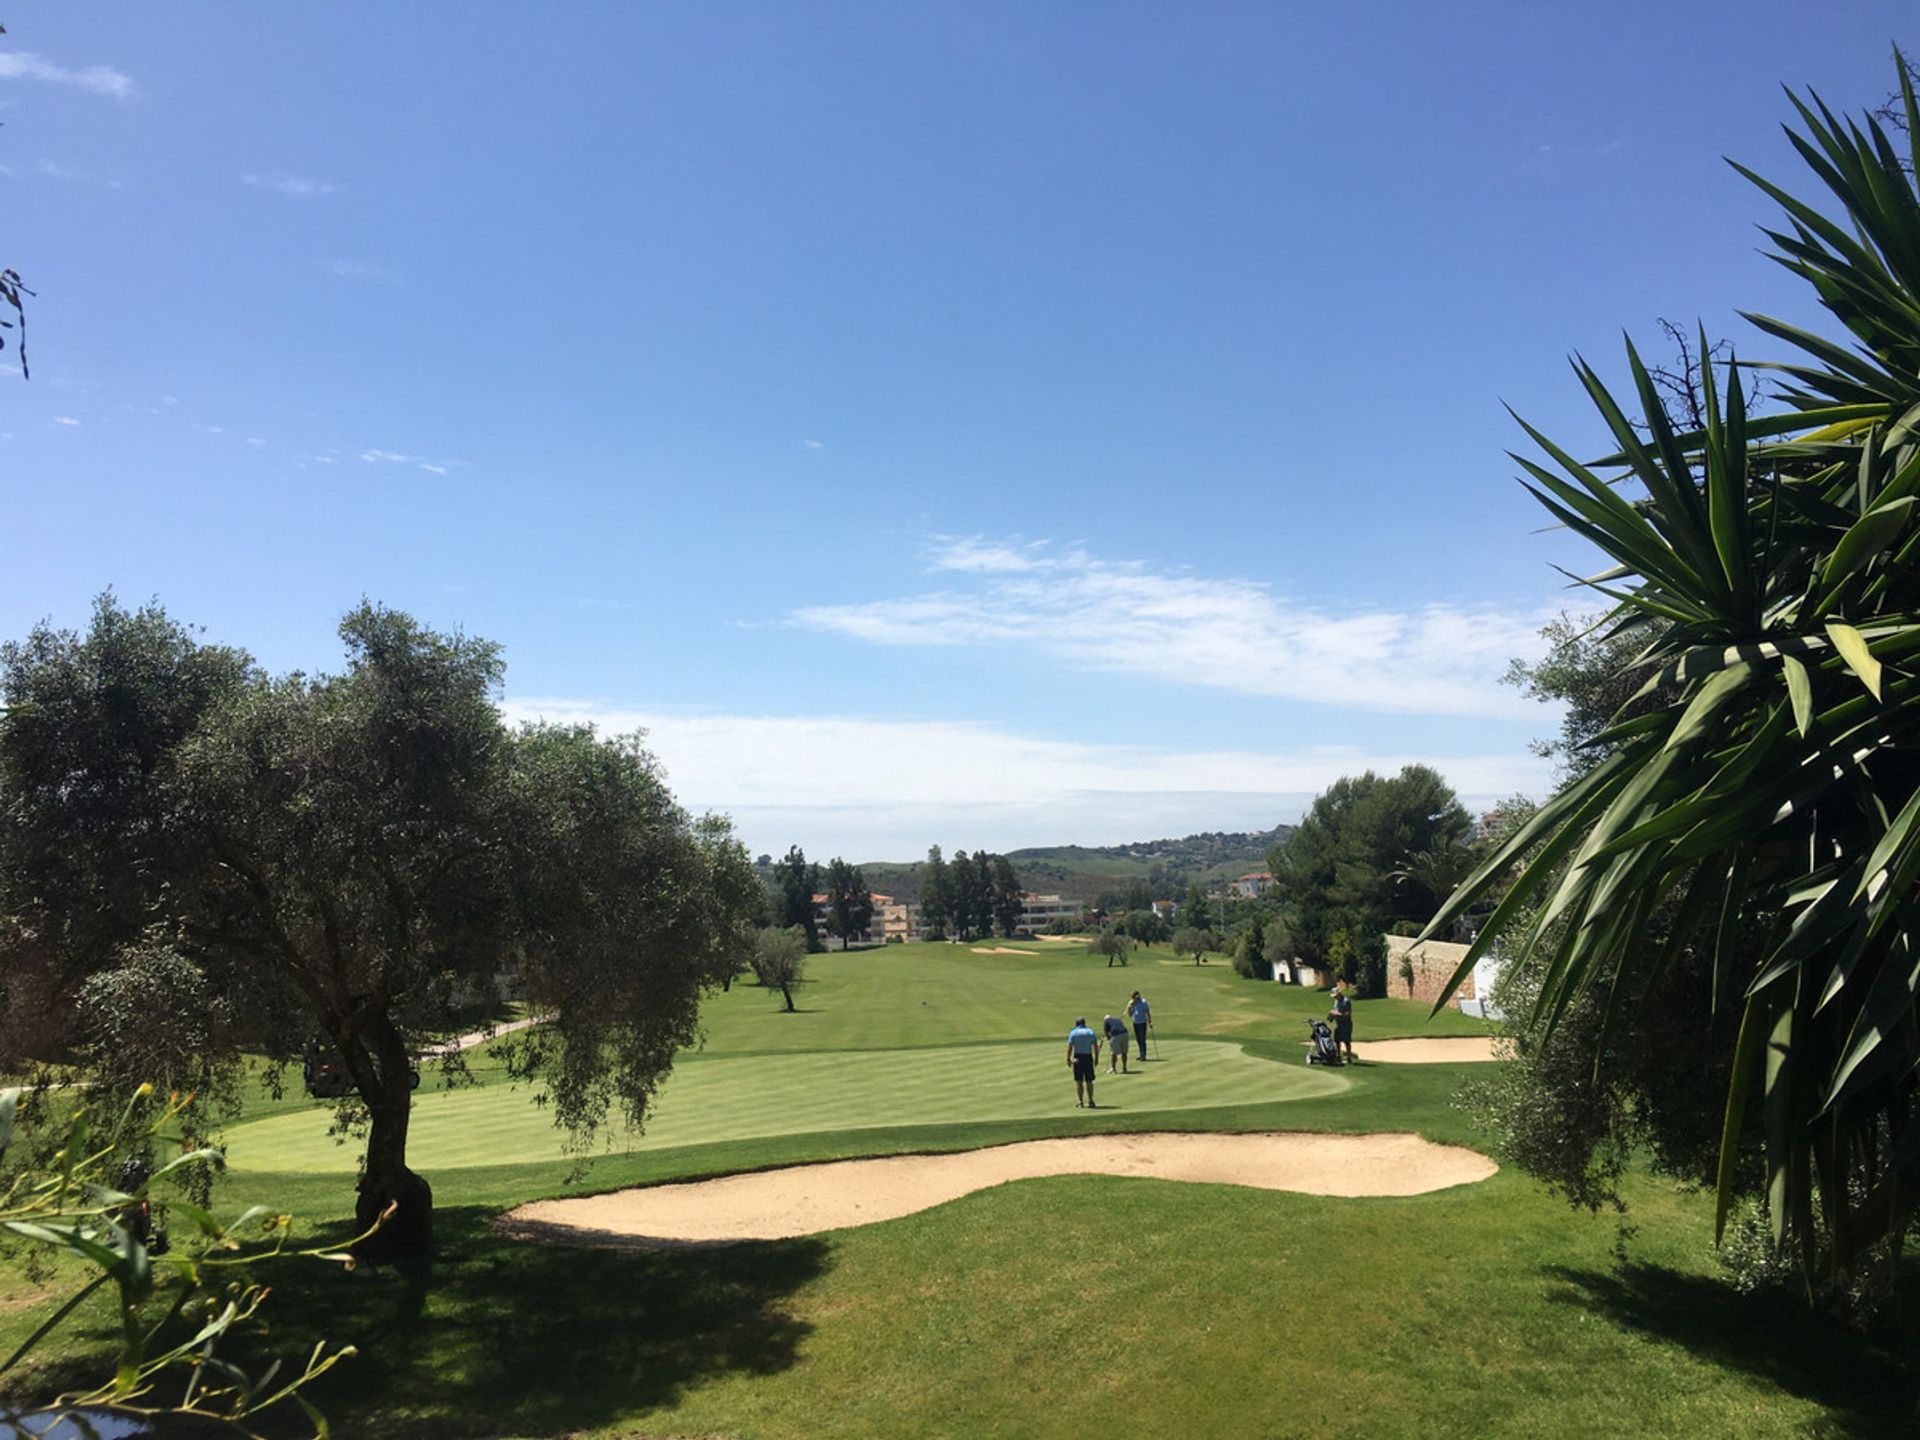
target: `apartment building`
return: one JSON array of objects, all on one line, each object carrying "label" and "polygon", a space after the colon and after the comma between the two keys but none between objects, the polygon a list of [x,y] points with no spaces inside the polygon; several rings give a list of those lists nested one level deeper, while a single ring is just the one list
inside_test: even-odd
[{"label": "apartment building", "polygon": [[1060,895],[1044,895],[1022,892],[1023,908],[1016,932],[1032,935],[1043,933],[1054,920],[1064,920],[1077,925],[1083,920],[1084,907],[1080,901],[1062,899]]}]

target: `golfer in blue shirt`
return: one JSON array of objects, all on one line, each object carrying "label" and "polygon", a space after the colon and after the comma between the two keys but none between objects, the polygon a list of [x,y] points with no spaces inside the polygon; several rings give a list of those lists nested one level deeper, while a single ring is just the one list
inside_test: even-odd
[{"label": "golfer in blue shirt", "polygon": [[1151,1023],[1150,1007],[1137,990],[1132,993],[1127,1013],[1132,1023],[1138,1046],[1138,1058],[1144,1063],[1147,1057],[1147,1038]]},{"label": "golfer in blue shirt", "polygon": [[1076,1086],[1076,1107],[1096,1108],[1094,1100],[1095,1063],[1099,1044],[1098,1035],[1087,1026],[1085,1017],[1078,1017],[1067,1039],[1067,1055]]}]

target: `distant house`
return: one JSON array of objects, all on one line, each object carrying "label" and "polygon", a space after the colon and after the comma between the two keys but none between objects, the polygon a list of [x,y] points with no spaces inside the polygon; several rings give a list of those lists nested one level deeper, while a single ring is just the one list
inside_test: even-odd
[{"label": "distant house", "polygon": [[1022,892],[1023,909],[1015,931],[1035,936],[1045,931],[1055,920],[1063,920],[1073,924],[1080,924],[1084,917],[1084,907],[1080,901],[1063,899],[1059,894],[1044,895]]},{"label": "distant house", "polygon": [[1151,911],[1160,919],[1171,922],[1177,909],[1177,902],[1170,899],[1154,900],[1150,902]]},{"label": "distant house", "polygon": [[1258,898],[1274,881],[1270,873],[1262,871],[1244,874],[1231,883],[1230,889],[1241,898]]},{"label": "distant house", "polygon": [[872,897],[881,938],[886,943],[906,943],[924,938],[924,929],[919,920],[918,907],[875,893]]}]

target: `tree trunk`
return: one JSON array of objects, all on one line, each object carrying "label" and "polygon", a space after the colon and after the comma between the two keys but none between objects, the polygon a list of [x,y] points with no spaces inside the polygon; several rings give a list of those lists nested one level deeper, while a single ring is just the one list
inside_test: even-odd
[{"label": "tree trunk", "polygon": [[362,1232],[372,1227],[391,1204],[395,1211],[378,1230],[355,1246],[356,1257],[369,1263],[382,1264],[429,1257],[433,1247],[432,1191],[427,1182],[406,1166],[406,1151],[411,1109],[411,1066],[403,1039],[383,1014],[367,1024],[366,1039],[377,1073],[359,1087],[370,1114],[368,1149],[356,1207],[356,1221]]},{"label": "tree trunk", "polygon": [[781,987],[787,1013],[788,1012],[795,1012],[795,1007],[789,987],[783,984]]}]

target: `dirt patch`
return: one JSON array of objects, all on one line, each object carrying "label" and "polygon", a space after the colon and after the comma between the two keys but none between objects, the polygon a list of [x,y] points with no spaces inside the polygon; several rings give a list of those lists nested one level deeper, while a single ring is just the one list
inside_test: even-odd
[{"label": "dirt patch", "polygon": [[667,1246],[787,1238],[899,1218],[1011,1180],[1063,1174],[1116,1175],[1247,1186],[1329,1196],[1408,1196],[1484,1180],[1499,1167],[1468,1148],[1436,1145],[1412,1134],[1341,1135],[1296,1133],[1115,1135],[1033,1141],[960,1153],[832,1162],[571,1199],[539,1201],[518,1207],[501,1218],[502,1231],[518,1238],[619,1246]]},{"label": "dirt patch", "polygon": [[1473,1036],[1469,1037],[1425,1038],[1356,1042],[1354,1049],[1357,1061],[1399,1064],[1421,1064],[1487,1062],[1495,1059],[1493,1036]]}]

